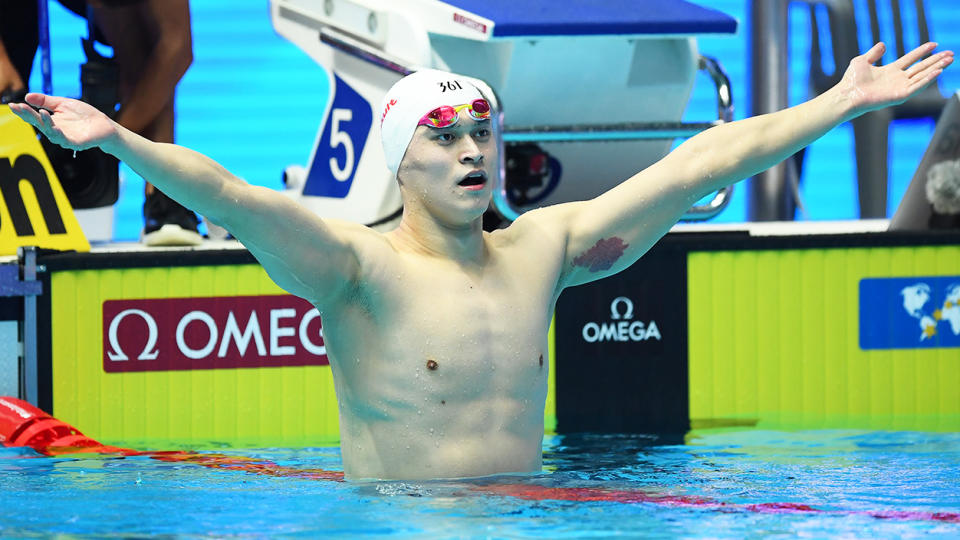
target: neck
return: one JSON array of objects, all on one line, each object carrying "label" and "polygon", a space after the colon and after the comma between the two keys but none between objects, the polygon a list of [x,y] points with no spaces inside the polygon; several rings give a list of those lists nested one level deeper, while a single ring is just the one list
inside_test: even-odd
[{"label": "neck", "polygon": [[424,212],[409,211],[405,206],[401,224],[389,234],[401,244],[421,253],[449,259],[458,262],[481,262],[485,256],[485,249],[482,226],[482,217],[478,217],[470,222],[460,225],[451,225],[442,222]]}]

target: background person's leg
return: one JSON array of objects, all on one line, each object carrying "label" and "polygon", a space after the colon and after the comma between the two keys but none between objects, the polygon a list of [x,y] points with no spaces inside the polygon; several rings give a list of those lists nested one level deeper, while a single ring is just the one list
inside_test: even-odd
[{"label": "background person's leg", "polygon": [[[176,86],[192,60],[192,49],[188,0],[147,0],[136,2],[101,2],[95,3],[95,15],[98,25],[112,45],[119,69],[121,106],[117,119],[122,125],[155,142],[174,143],[175,92]],[[203,241],[198,232],[199,220],[195,214],[166,196],[147,182],[145,189],[143,242],[148,245],[195,245]]]}]

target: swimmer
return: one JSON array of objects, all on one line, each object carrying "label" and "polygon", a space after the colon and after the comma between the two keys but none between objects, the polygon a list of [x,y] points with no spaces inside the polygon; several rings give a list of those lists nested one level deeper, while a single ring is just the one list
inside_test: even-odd
[{"label": "swimmer", "polygon": [[346,479],[415,480],[539,472],[548,371],[541,361],[547,350],[547,331],[557,298],[564,289],[613,275],[634,263],[700,198],[778,163],[839,124],[874,109],[902,102],[935,79],[954,59],[951,51],[935,53],[933,43],[917,48],[890,65],[875,67],[885,48],[880,43],[852,61],[839,85],[810,101],[782,111],[714,127],[687,140],[666,157],[595,199],[546,207],[523,214],[506,229],[483,232],[480,221],[491,200],[498,149],[492,133],[490,104],[468,77],[425,69],[403,79],[387,92],[381,121],[386,162],[399,183],[404,207],[399,227],[384,234],[357,224],[318,217],[276,191],[247,184],[211,160],[183,147],[151,142],[122,127],[83,102],[29,93],[27,103],[10,105],[12,110],[53,142],[70,149],[98,147],[120,159],[174,199],[225,227],[248,248],[280,287],[315,304],[323,316],[325,340],[339,404],[342,458]]}]

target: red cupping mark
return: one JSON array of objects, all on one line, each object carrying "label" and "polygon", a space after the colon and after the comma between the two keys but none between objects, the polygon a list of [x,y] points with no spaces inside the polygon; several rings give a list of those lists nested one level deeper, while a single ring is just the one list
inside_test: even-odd
[{"label": "red cupping mark", "polygon": [[586,268],[592,272],[596,272],[610,269],[616,261],[622,257],[629,244],[624,243],[622,239],[618,237],[612,237],[605,239],[601,239],[591,248],[573,260],[573,265]]}]

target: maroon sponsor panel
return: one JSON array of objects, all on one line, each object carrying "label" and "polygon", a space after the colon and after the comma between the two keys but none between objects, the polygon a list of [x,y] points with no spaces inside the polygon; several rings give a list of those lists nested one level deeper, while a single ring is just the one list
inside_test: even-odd
[{"label": "maroon sponsor panel", "polygon": [[319,312],[308,302],[292,295],[271,295],[267,296],[253,296],[124,300],[108,300],[103,303],[103,364],[105,372],[127,372],[321,365],[328,365]]}]

